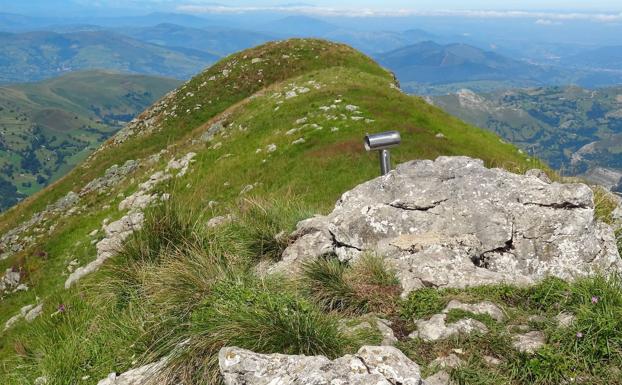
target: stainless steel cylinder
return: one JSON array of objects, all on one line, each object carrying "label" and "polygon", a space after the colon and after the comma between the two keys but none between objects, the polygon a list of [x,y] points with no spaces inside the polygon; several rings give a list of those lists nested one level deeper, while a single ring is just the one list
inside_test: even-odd
[{"label": "stainless steel cylinder", "polygon": [[389,149],[398,146],[401,142],[401,137],[399,132],[395,131],[389,131],[375,134],[367,134],[365,137],[364,144],[366,151],[372,151],[377,150],[379,154],[379,159],[381,175],[387,175],[391,170],[391,161]]},{"label": "stainless steel cylinder", "polygon": [[389,173],[391,170],[391,161],[390,152],[388,149],[384,149],[379,151],[379,155],[380,167],[381,175],[385,175]]}]

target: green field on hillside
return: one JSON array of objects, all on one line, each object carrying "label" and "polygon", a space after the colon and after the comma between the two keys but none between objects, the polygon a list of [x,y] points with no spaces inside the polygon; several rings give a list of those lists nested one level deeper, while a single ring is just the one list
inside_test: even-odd
[{"label": "green field on hillside", "polygon": [[140,112],[180,83],[175,80],[145,76],[119,74],[101,71],[87,71],[74,73],[57,78],[37,83],[0,87],[0,182],[13,192],[0,196],[0,210],[6,209],[21,199],[34,193],[62,176],[83,160],[102,143]]}]

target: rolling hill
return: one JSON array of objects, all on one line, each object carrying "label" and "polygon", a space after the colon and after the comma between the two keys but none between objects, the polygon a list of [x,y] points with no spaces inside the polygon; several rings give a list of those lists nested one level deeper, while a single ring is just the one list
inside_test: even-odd
[{"label": "rolling hill", "polygon": [[0,83],[12,83],[32,81],[58,76],[66,72],[93,69],[101,69],[185,79],[190,77],[218,59],[217,55],[187,48],[164,47],[139,41],[125,36],[106,31],[84,31],[71,33],[33,32],[16,34],[8,33],[0,33],[0,44],[4,48],[0,52]]},{"label": "rolling hill", "polygon": [[558,76],[557,71],[550,72],[544,68],[508,58],[493,52],[487,51],[465,44],[452,44],[442,45],[431,41],[427,41],[394,50],[377,56],[380,63],[395,72],[406,90],[417,93],[428,93],[429,88],[436,92],[441,92],[457,87],[469,85],[476,90],[491,88],[524,87],[538,85],[546,78]]},{"label": "rolling hill", "polygon": [[121,74],[99,71],[77,72],[37,83],[0,87],[0,184],[5,191],[0,197],[0,210],[8,208],[19,200],[36,192],[63,175],[84,159],[102,143],[148,106],[179,84],[177,80],[145,76]]},{"label": "rolling hill", "polygon": [[[492,133],[468,125],[420,99],[400,92],[392,75],[363,54],[343,45],[317,40],[298,39],[267,44],[227,57],[161,99],[60,180],[0,216],[0,271],[19,271],[28,290],[6,294],[1,301],[0,325],[31,303],[41,303],[41,315],[31,323],[19,321],[0,336],[0,377],[5,385],[32,383],[44,376],[49,385],[99,381],[108,375],[179,351],[168,367],[173,383],[214,383],[214,357],[220,345],[207,344],[205,339],[216,335],[201,326],[215,319],[204,311],[212,292],[224,301],[230,295],[251,306],[264,298],[259,291],[216,289],[227,276],[239,283],[255,282],[253,266],[238,276],[235,260],[278,258],[288,233],[299,219],[329,210],[342,192],[378,174],[377,154],[365,153],[362,142],[365,133],[394,129],[401,131],[403,143],[392,152],[396,163],[418,158],[433,159],[440,155],[467,155],[483,159],[488,164],[520,171],[538,164]],[[140,227],[133,221],[144,214],[145,232],[136,232],[137,252],[146,251],[142,256],[119,255],[104,263],[100,270],[74,282],[102,252],[102,240],[110,235],[129,236],[125,230]],[[273,305],[285,318],[296,317],[314,333],[315,313],[322,319],[333,316],[316,313],[314,304],[299,304],[298,294],[285,292]],[[201,260],[207,251],[232,259],[227,268],[212,276],[204,275],[219,269],[220,262]],[[191,252],[181,244],[204,230],[212,235]],[[225,220],[232,209],[242,219],[221,231],[211,227],[215,221]],[[154,203],[153,211],[139,208],[144,200]],[[177,300],[153,299],[168,292]],[[254,338],[239,344],[243,347],[262,339]],[[105,232],[100,231],[102,221],[112,226]],[[177,253],[174,260],[165,256],[168,252]]]},{"label": "rolling hill", "polygon": [[622,176],[622,87],[593,90],[584,89],[577,87],[550,87],[524,90],[516,90],[485,94],[477,94],[467,90],[463,90],[456,94],[432,97],[431,101],[448,112],[478,126],[488,128],[532,154],[544,160],[552,167],[563,170],[564,174],[583,175],[610,188],[616,186]]}]

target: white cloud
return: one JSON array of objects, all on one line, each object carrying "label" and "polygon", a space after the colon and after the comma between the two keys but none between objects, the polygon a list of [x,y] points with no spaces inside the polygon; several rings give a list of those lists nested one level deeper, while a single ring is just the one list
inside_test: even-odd
[{"label": "white cloud", "polygon": [[535,24],[546,26],[552,26],[564,24],[560,21],[556,21],[548,19],[537,19],[535,22]]},{"label": "white cloud", "polygon": [[419,16],[456,17],[483,18],[494,18],[535,19],[537,24],[548,25],[553,25],[562,21],[622,22],[622,13],[554,12],[520,11],[486,10],[440,10],[432,11],[411,9],[347,8],[341,8],[306,6],[300,6],[240,7],[220,5],[202,5],[196,3],[180,5],[176,9],[181,12],[194,13],[244,13],[265,11],[302,14],[314,16],[368,17],[376,17],[387,16],[396,17]]}]

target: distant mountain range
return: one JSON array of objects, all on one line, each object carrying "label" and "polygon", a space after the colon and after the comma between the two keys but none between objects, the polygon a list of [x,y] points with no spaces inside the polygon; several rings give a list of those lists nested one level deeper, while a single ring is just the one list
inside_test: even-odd
[{"label": "distant mountain range", "polygon": [[118,32],[126,35],[138,40],[162,46],[175,48],[182,47],[205,52],[210,53],[216,56],[225,56],[238,51],[275,39],[275,37],[264,33],[248,31],[236,29],[230,29],[215,27],[203,29],[194,28],[168,23],[163,23],[155,26],[138,28],[132,28],[118,29]]},{"label": "distant mountain range", "polygon": [[586,87],[592,87],[622,82],[622,71],[618,72],[594,67],[584,67],[579,70],[567,67],[537,64],[509,58],[492,51],[488,51],[466,44],[451,44],[443,45],[430,41],[426,41],[381,54],[375,56],[379,62],[396,73],[406,91],[421,94],[441,94],[453,92],[466,87],[475,91],[482,92],[501,89],[533,87],[539,86],[576,84]]},{"label": "distant mountain range", "polygon": [[0,210],[12,205],[19,199],[32,194],[66,173],[135,116],[167,92],[181,83],[176,80],[138,75],[118,74],[100,71],[90,71],[75,73],[37,83],[0,87],[0,193]]},{"label": "distant mountain range", "polygon": [[67,72],[89,69],[102,69],[186,79],[220,58],[218,55],[187,48],[165,47],[144,42],[119,34],[107,31],[84,31],[71,33],[33,32],[16,34],[8,33],[0,33],[0,83],[12,83],[39,80],[60,75]]},{"label": "distant mountain range", "polygon": [[589,90],[576,87],[550,87],[524,90],[505,91],[485,94],[477,94],[468,90],[462,90],[456,94],[428,98],[432,103],[442,108],[451,114],[475,125],[493,130],[507,140],[518,145],[530,154],[546,161],[553,167],[562,170],[564,174],[582,175],[610,187],[615,187],[622,177],[622,87]]}]

